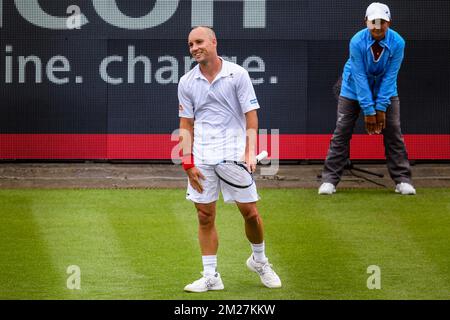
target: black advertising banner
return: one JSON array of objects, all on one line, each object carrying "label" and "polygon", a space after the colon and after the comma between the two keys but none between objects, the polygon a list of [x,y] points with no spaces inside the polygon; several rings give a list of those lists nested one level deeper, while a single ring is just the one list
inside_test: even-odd
[{"label": "black advertising banner", "polygon": [[[324,159],[336,119],[336,103],[332,90],[348,56],[348,42],[352,35],[364,27],[366,1],[245,0],[0,0],[0,159],[170,159],[172,149],[176,143],[170,136],[178,126],[177,85],[180,77],[196,64],[189,55],[187,39],[190,29],[197,25],[213,25],[218,37],[220,55],[241,65],[249,71],[261,106],[259,113],[260,127],[268,132],[279,132],[279,155],[281,159]],[[393,0],[388,2],[393,18],[392,27],[406,39],[405,57],[399,76],[399,91],[402,111],[402,128],[411,159],[450,159],[450,1],[406,1]],[[361,121],[355,131],[352,148],[353,158],[374,159],[384,158],[380,140],[365,136]],[[366,143],[374,143],[375,152],[365,152]]]}]

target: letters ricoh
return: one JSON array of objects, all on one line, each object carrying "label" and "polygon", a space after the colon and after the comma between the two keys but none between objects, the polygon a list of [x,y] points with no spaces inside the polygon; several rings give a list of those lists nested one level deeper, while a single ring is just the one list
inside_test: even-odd
[{"label": "letters ricoh", "polygon": [[[153,28],[162,24],[171,19],[176,12],[180,4],[180,0],[156,0],[151,10],[140,17],[131,17],[122,12],[117,4],[117,0],[92,0],[92,5],[99,17],[107,23],[118,28],[132,30],[141,30]],[[14,0],[15,6],[18,12],[25,20],[34,25],[41,28],[57,30],[66,30],[73,29],[67,22],[68,16],[59,17],[49,14],[40,4],[38,0]],[[243,2],[243,28],[266,28],[266,0],[239,0]],[[191,0],[191,27],[202,25],[214,27],[214,4],[215,0]],[[78,10],[67,10],[68,13],[73,12],[79,17],[79,22],[78,29],[89,23],[89,18],[83,14],[83,7]],[[3,0],[0,0],[0,28],[3,28]],[[140,0],[144,2],[148,0]]]},{"label": "letters ricoh", "polygon": [[[108,56],[98,62],[98,71],[102,80],[111,85],[119,85],[123,83],[133,84],[138,81],[147,84],[155,83],[163,85],[178,83],[179,76],[190,70],[195,60],[188,56],[179,57],[172,54],[166,54],[159,57],[151,57],[140,55],[135,52],[135,45],[129,44],[126,56],[114,55]],[[59,54],[52,57],[43,58],[35,54],[20,54],[12,43],[5,43],[4,47],[0,49],[0,64],[5,70],[0,76],[0,81],[7,84],[43,83],[47,81],[56,85],[81,84],[86,80],[73,68],[69,57]],[[68,15],[56,16],[54,7],[46,7],[44,2],[37,0],[0,0],[0,30],[6,26],[7,21],[4,17],[4,4],[8,1],[25,21],[41,29],[60,30],[71,32],[78,32],[72,29],[81,29],[97,17],[86,16],[83,12],[88,10],[73,3],[68,7],[61,7],[61,12]],[[176,11],[180,9],[181,0],[140,0],[142,4],[149,3],[148,10],[139,17],[130,17],[119,8],[116,0],[92,0],[90,4],[100,19],[115,28],[130,30],[147,30],[158,26],[174,18]],[[266,28],[266,0],[239,0],[243,6],[243,29],[260,28]],[[216,0],[191,0],[190,10],[191,26],[204,25],[214,27],[214,4]],[[240,64],[252,74],[252,81],[254,85],[262,84],[266,81],[263,77],[266,67],[263,58],[253,54],[238,61],[237,56],[223,58]],[[117,74],[116,70],[122,65],[126,65],[127,69],[125,74]],[[143,69],[144,75],[136,80],[136,68],[141,75]],[[57,3],[53,6],[63,6]],[[176,15],[182,17],[187,15]]]}]

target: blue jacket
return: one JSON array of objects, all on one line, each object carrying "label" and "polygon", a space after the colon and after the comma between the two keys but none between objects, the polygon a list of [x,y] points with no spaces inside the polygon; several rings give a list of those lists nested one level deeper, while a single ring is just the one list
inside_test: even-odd
[{"label": "blue jacket", "polygon": [[365,115],[374,115],[376,110],[385,111],[390,104],[390,98],[398,95],[397,90],[397,77],[404,55],[405,40],[398,33],[391,29],[388,29],[384,39],[379,42],[384,49],[382,54],[377,62],[375,62],[372,54],[371,47],[375,41],[371,35],[369,29],[365,28],[354,35],[350,42],[350,57],[345,65],[342,77],[342,85],[340,95],[349,99],[358,101]]}]

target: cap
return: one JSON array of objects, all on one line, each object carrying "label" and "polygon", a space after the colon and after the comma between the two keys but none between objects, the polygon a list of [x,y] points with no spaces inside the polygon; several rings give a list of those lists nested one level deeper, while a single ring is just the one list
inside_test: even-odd
[{"label": "cap", "polygon": [[377,19],[382,19],[386,21],[390,21],[391,20],[391,16],[390,11],[388,6],[384,4],[378,2],[374,2],[368,6],[365,17],[370,21]]}]

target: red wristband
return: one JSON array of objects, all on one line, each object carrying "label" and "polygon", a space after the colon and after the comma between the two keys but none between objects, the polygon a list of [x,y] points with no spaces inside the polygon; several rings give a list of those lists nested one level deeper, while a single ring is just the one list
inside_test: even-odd
[{"label": "red wristband", "polygon": [[182,157],[182,165],[184,170],[186,171],[194,167],[195,167],[194,161],[193,154],[187,154]]}]

